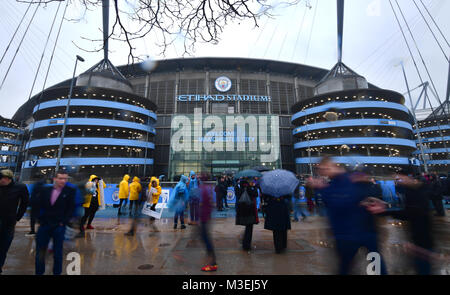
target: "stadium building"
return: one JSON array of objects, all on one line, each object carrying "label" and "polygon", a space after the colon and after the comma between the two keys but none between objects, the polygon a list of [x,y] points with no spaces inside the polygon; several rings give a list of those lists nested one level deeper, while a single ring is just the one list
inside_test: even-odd
[{"label": "stadium building", "polygon": [[405,167],[411,164],[418,165],[418,161],[410,155],[416,150],[416,145],[413,135],[413,118],[409,110],[404,105],[405,99],[401,94],[388,90],[370,88],[365,78],[359,75],[340,62],[319,82],[315,88],[314,96],[297,103],[292,107],[292,124],[297,127],[292,131],[296,141],[294,146],[297,168],[297,172],[310,174],[315,166],[323,155],[332,156],[339,165],[367,167],[376,175],[388,175],[395,170]]},{"label": "stadium building", "polygon": [[[332,128],[321,128],[319,117],[325,113],[316,108],[329,98],[335,100],[340,94],[332,96],[314,92],[316,86],[330,71],[299,64],[267,60],[240,58],[183,58],[158,61],[151,71],[139,64],[115,68],[111,65],[106,75],[100,63],[78,77],[73,92],[61,165],[72,168],[83,176],[94,172],[117,182],[124,173],[140,175],[165,175],[165,179],[172,179],[181,174],[206,172],[215,176],[227,170],[236,171],[262,165],[296,171],[296,163],[301,166],[305,158],[307,133],[312,132],[309,142],[330,138],[317,135],[324,130],[333,134]],[[348,101],[373,100],[381,106],[367,105],[358,113],[346,114],[357,107],[349,107],[345,114],[345,119],[377,120],[377,124],[364,121],[362,127],[373,126],[373,130],[360,131],[366,134],[378,133],[373,136],[356,135],[345,125],[340,126],[338,138],[349,132],[356,142],[362,137],[394,138],[395,143],[367,141],[347,144],[353,151],[355,146],[365,151],[365,156],[390,158],[396,163],[376,162],[382,165],[404,164],[414,147],[410,121],[401,95],[370,85],[362,78],[366,88],[347,92]],[[55,165],[60,135],[71,80],[67,80],[36,95],[19,109],[13,119],[24,123],[28,131],[33,130],[32,140],[25,145],[30,154],[22,166],[26,169],[48,174]],[[334,148],[339,144],[318,142],[312,144],[311,149]],[[307,121],[312,129],[302,130]],[[297,141],[294,154],[293,132]],[[296,126],[304,126],[294,130],[290,120]],[[315,116],[302,116],[306,112]],[[29,178],[35,172],[28,172]],[[314,157],[319,156],[314,150]]]}]

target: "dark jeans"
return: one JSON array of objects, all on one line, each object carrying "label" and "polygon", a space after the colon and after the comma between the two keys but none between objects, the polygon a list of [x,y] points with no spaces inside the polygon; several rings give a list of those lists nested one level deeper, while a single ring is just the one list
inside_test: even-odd
[{"label": "dark jeans", "polygon": [[[387,275],[386,267],[377,246],[377,241],[375,237],[370,237],[372,238],[367,238],[356,241],[350,240],[336,239],[336,248],[340,262],[339,267],[339,275],[348,275],[350,271],[352,262],[353,259],[359,249],[359,248],[363,247],[367,248],[369,254],[371,252],[376,252],[380,254],[380,260],[381,258],[380,267],[380,275]],[[367,262],[370,263],[370,261]]]},{"label": "dark jeans", "polygon": [[249,250],[251,249],[252,234],[253,230],[253,224],[245,226],[245,229],[243,241],[243,249],[248,251]]},{"label": "dark jeans", "polygon": [[88,225],[91,225],[92,222],[99,207],[98,202],[99,201],[94,201],[93,203],[92,201],[89,208],[85,208],[85,213],[80,222],[80,231],[84,231],[83,227],[86,222],[86,220],[88,221]]},{"label": "dark jeans", "polygon": [[216,264],[216,258],[214,248],[211,237],[210,238],[209,231],[209,224],[206,222],[201,222],[200,229],[200,233],[202,240],[204,243],[206,247],[208,255],[210,256],[212,260],[211,264]]},{"label": "dark jeans", "polygon": [[[139,208],[139,204],[138,200],[130,200],[129,213],[131,215],[136,215]],[[133,212],[133,208],[134,206],[134,210]]]},{"label": "dark jeans", "polygon": [[436,210],[436,214],[440,216],[445,216],[445,210],[444,208],[442,199],[438,198],[432,198],[432,202],[435,209]]},{"label": "dark jeans", "polygon": [[225,194],[222,196],[222,200],[223,202],[225,207],[228,208],[227,198],[227,194]]},{"label": "dark jeans", "polygon": [[59,275],[62,273],[63,257],[63,246],[65,230],[65,226],[53,225],[41,225],[38,230],[36,237],[36,257],[35,261],[36,273],[38,275],[43,275],[45,272],[45,258],[48,246],[50,239],[53,239],[53,254],[54,258],[53,273],[55,275]]},{"label": "dark jeans", "polygon": [[200,200],[197,198],[194,198],[189,201],[190,206],[190,220],[193,221],[197,222],[199,219],[199,208]]},{"label": "dark jeans", "polygon": [[287,230],[274,230],[273,233],[274,246],[275,246],[276,253],[280,253],[285,249],[287,248]]},{"label": "dark jeans", "polygon": [[127,199],[120,199],[119,207],[118,212],[118,214],[122,214],[121,213],[122,206],[125,206],[127,202]]},{"label": "dark jeans", "polygon": [[0,273],[2,272],[2,268],[4,264],[6,259],[7,253],[14,237],[15,227],[15,223],[5,223],[1,221],[0,222]]},{"label": "dark jeans", "polygon": [[222,210],[223,208],[223,197],[221,193],[219,192],[220,193],[216,193],[216,205],[218,210]]},{"label": "dark jeans", "polygon": [[175,213],[174,220],[174,224],[177,224],[178,222],[178,217],[180,217],[180,221],[183,226],[184,224],[184,208],[180,209],[177,209]]}]

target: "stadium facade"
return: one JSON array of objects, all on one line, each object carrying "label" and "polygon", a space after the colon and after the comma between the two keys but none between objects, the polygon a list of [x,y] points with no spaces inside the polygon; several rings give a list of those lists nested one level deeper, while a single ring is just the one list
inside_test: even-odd
[{"label": "stadium facade", "polygon": [[[354,90],[332,91],[330,81],[333,71],[297,64],[277,61],[242,58],[184,58],[158,61],[150,72],[139,64],[110,68],[106,76],[101,62],[77,78],[70,108],[68,132],[64,141],[64,151],[61,164],[84,174],[94,172],[117,182],[123,173],[165,175],[165,179],[172,179],[181,174],[188,174],[191,170],[217,175],[226,170],[236,171],[262,165],[272,168],[281,168],[301,173],[308,172],[309,162],[305,169],[305,161],[313,161],[326,150],[337,156],[347,155],[346,150],[336,148],[345,137],[346,145],[364,159],[364,164],[379,165],[384,168],[406,164],[415,148],[409,112],[403,105],[404,99],[400,94],[375,87],[359,76],[353,80],[356,86]],[[34,134],[26,146],[30,154],[22,166],[30,171],[27,175],[43,171],[47,173],[54,167],[62,116],[71,80],[66,80],[36,95],[18,110],[13,119],[27,126],[28,134],[33,128]],[[338,104],[342,115],[332,129],[321,117],[326,113],[318,109],[329,103]]]}]

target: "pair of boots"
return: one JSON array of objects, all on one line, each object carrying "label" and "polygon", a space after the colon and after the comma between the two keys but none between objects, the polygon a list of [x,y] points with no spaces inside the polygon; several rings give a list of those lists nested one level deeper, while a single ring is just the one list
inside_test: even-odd
[{"label": "pair of boots", "polygon": [[[185,224],[181,224],[181,227],[179,228],[184,229],[186,228]],[[173,228],[176,229],[177,229],[177,223],[175,223]]]}]

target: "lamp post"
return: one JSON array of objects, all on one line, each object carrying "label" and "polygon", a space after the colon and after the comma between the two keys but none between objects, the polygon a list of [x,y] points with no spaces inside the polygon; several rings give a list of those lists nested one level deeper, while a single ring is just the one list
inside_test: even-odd
[{"label": "lamp post", "polygon": [[83,62],[85,61],[81,56],[77,55],[76,56],[76,60],[74,68],[73,76],[71,82],[66,108],[64,121],[61,135],[60,140],[60,142],[58,150],[58,154],[55,169],[55,175],[59,168],[60,164],[60,160],[62,152],[63,144],[66,128],[69,111],[70,103],[71,98],[73,89],[73,84],[75,77],[76,69],[78,60],[79,61]]}]

